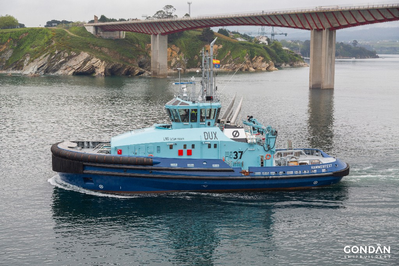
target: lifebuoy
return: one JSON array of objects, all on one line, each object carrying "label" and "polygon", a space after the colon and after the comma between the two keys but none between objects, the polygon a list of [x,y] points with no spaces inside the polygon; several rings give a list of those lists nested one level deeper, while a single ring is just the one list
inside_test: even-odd
[{"label": "lifebuoy", "polygon": [[147,155],[150,157],[153,157],[153,155],[151,154]]},{"label": "lifebuoy", "polygon": [[267,160],[271,159],[271,155],[269,154],[268,153],[265,157],[266,161]]}]

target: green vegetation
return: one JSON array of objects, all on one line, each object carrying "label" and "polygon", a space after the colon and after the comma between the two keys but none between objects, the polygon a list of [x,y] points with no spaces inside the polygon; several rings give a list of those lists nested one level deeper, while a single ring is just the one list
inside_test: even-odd
[{"label": "green vegetation", "polygon": [[[346,44],[342,42],[336,43],[336,51],[335,56],[338,58],[373,58],[377,57],[376,51],[372,51],[360,46],[360,44],[354,39],[351,44]],[[282,40],[281,43],[283,46],[288,48],[296,52],[300,52],[302,56],[309,57],[310,55],[310,41],[308,40],[303,42],[301,41],[288,41]]]},{"label": "green vegetation", "polygon": [[204,46],[205,42],[199,40],[201,34],[201,30],[195,30],[193,31],[186,31],[181,33],[180,37],[174,40],[171,40],[170,44],[173,44],[180,48],[180,49],[185,56],[188,61],[187,64],[187,68],[196,67],[199,61],[198,57],[199,53]]},{"label": "green vegetation", "polygon": [[14,64],[23,58],[27,54],[29,54],[31,59],[34,59],[45,53],[50,49],[52,41],[51,40],[53,36],[53,32],[47,29],[43,28],[27,29],[29,28],[24,28],[20,29],[16,29],[0,30],[0,46],[5,45],[12,47],[14,50],[11,57],[9,59],[6,66]]},{"label": "green vegetation", "polygon": [[70,25],[74,23],[75,22],[63,20],[62,21],[56,20],[52,19],[54,20],[49,21],[48,20],[44,26],[45,27],[51,27],[58,26],[56,27],[60,26],[67,27],[67,25]]},{"label": "green vegetation", "polygon": [[5,29],[14,28],[18,26],[19,25],[18,21],[15,17],[8,15],[4,15],[6,16],[0,16],[0,29]]},{"label": "green vegetation", "polygon": [[212,41],[214,38],[214,31],[209,28],[205,28],[202,30],[202,34],[200,36],[200,40],[204,41],[204,42],[208,43],[212,42]]},{"label": "green vegetation", "polygon": [[[149,52],[150,36],[142,34],[126,32],[126,39],[104,39],[94,36],[83,27],[73,26],[67,29],[59,28],[28,28],[0,30],[0,54],[7,49],[13,49],[11,57],[1,65],[5,68],[12,67],[20,70],[27,58],[32,61],[44,55],[50,55],[50,58],[57,53],[62,52],[68,54],[86,52],[104,61],[136,66],[140,58],[149,58]],[[266,61],[273,61],[276,65],[301,61],[300,57],[290,51],[284,50],[279,42],[273,42],[270,46],[245,41],[241,42],[221,34],[206,29],[204,30],[195,30],[176,33],[169,36],[169,45],[174,45],[179,48],[178,56],[184,55],[186,62],[185,66],[188,68],[194,68],[199,66],[199,53],[203,47],[210,43],[204,36],[213,39],[215,35],[219,38],[216,44],[220,47],[217,51],[217,58],[222,60],[222,64],[232,63],[232,61],[237,65],[248,59],[252,59],[258,56],[264,57]]]},{"label": "green vegetation", "polygon": [[399,54],[399,41],[379,41],[377,42],[370,42],[366,45],[365,44],[361,44],[361,46],[365,46],[363,47],[367,46],[373,49],[379,54]]},{"label": "green vegetation", "polygon": [[[235,63],[242,63],[247,55],[251,59],[258,56],[264,57],[266,61],[272,61],[277,65],[284,63],[288,64],[293,62],[302,61],[301,57],[290,51],[284,50],[279,42],[274,42],[270,45],[264,45],[251,42],[240,42],[236,40],[219,33],[215,33],[212,39],[218,36],[217,45],[222,45],[222,48],[217,50],[217,58],[220,59],[222,64],[226,64],[231,57]],[[193,31],[186,31],[177,39],[171,42],[170,43],[175,45],[181,49],[188,61],[187,64],[187,68],[193,68],[197,67],[199,62],[198,55],[199,51],[206,45],[210,43],[202,38],[204,30],[195,30]]]},{"label": "green vegetation", "polygon": [[[148,55],[146,48],[146,44],[150,43],[150,38],[148,35],[126,32],[126,39],[118,40],[111,40],[98,38],[87,32],[84,27],[71,27],[68,31],[63,29],[55,28],[30,28],[16,29],[0,30],[0,47],[5,46],[10,47],[14,50],[12,55],[6,63],[5,68],[19,62],[21,65],[24,58],[28,53],[31,61],[47,53],[52,55],[57,51],[61,51],[69,53],[74,52],[78,54],[83,51],[93,55],[100,59],[110,62],[124,63],[130,65],[141,55]],[[0,52],[6,48],[0,49]]]},{"label": "green vegetation", "polygon": [[224,28],[220,28],[218,31],[218,33],[219,33],[228,37],[229,37],[229,32],[225,29]]},{"label": "green vegetation", "polygon": [[357,42],[353,42],[353,45],[347,44],[340,42],[341,43],[336,43],[336,57],[341,58],[353,58],[351,57],[360,58],[371,58],[378,57],[375,51],[370,51],[362,47],[357,47]]},{"label": "green vegetation", "polygon": [[239,38],[243,39],[249,42],[253,42],[254,40],[254,38],[246,34],[242,34],[242,33],[236,31],[232,31],[231,33],[234,37],[234,38],[238,39]]},{"label": "green vegetation", "polygon": [[130,64],[129,60],[134,60],[141,55],[147,55],[146,44],[150,43],[150,36],[142,34],[126,32],[126,39],[117,39],[115,40],[98,38],[94,36],[83,27],[74,27],[69,29],[69,32],[77,36],[73,36],[64,31],[58,31],[57,44],[67,49],[78,53],[81,51],[87,52],[95,56],[100,59],[111,62],[126,63]]},{"label": "green vegetation", "polygon": [[[162,10],[157,11],[152,17],[158,19],[175,18],[173,17],[177,18],[177,15],[172,14],[177,10],[171,5],[165,5]],[[147,17],[148,20],[151,17]]]}]

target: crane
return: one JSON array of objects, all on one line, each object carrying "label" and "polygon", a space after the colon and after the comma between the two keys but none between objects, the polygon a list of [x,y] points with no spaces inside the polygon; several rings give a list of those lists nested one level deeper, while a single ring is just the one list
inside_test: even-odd
[{"label": "crane", "polygon": [[[287,33],[278,33],[274,31],[274,27],[272,25],[271,29],[271,32],[266,34],[270,34],[272,42],[274,40],[274,36],[277,35],[283,35],[287,36]],[[261,26],[261,34],[259,35],[264,36],[266,35],[265,29],[265,26]]]}]

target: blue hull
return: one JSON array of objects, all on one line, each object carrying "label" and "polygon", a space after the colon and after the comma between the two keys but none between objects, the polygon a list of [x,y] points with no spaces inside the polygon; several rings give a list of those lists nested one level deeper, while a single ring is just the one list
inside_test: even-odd
[{"label": "blue hull", "polygon": [[213,192],[257,191],[283,189],[300,189],[331,185],[339,182],[345,176],[349,174],[349,165],[337,159],[334,162],[314,165],[251,167],[244,171],[241,167],[231,167],[220,159],[185,159],[150,157],[139,157],[104,155],[71,151],[60,149],[56,144],[52,146],[53,158],[53,170],[59,173],[61,180],[69,184],[89,190],[120,194],[133,193],[153,193],[186,191]]},{"label": "blue hull", "polygon": [[222,178],[218,177],[198,178],[187,178],[189,177],[180,178],[176,176],[167,178],[122,176],[118,175],[104,174],[97,175],[87,174],[58,173],[64,182],[89,190],[107,193],[148,193],[171,192],[193,191],[200,192],[226,192],[249,191],[275,190],[282,189],[300,189],[331,185],[339,182],[343,176],[326,175],[322,176],[318,175],[310,176],[284,177],[278,177],[274,178],[268,177],[248,177]]}]

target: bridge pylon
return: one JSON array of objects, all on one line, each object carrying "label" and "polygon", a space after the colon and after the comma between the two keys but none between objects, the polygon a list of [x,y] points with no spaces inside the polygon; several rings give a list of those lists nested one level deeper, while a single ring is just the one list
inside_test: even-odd
[{"label": "bridge pylon", "polygon": [[310,89],[334,89],[335,63],[336,30],[326,29],[322,30],[311,30],[310,51],[310,62],[309,81],[309,85]]},{"label": "bridge pylon", "polygon": [[159,77],[166,77],[168,68],[167,67],[167,35],[162,35],[160,34],[154,35],[155,34],[151,35],[151,72],[152,76]]}]

